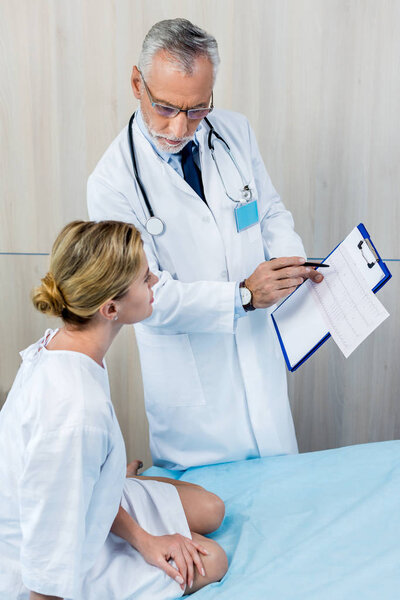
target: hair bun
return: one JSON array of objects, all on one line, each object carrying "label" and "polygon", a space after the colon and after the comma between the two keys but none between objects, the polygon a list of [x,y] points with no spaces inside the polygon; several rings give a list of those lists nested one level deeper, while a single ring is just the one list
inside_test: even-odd
[{"label": "hair bun", "polygon": [[52,273],[48,272],[43,279],[41,279],[42,284],[33,290],[32,299],[35,308],[44,313],[54,316],[60,317],[62,316],[62,312],[66,305],[62,293],[60,291]]}]

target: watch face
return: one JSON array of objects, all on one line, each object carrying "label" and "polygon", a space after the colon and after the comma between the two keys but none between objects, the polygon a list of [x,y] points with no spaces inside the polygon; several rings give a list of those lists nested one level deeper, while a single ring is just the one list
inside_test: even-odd
[{"label": "watch face", "polygon": [[251,292],[245,287],[241,287],[240,290],[242,305],[245,306],[251,302]]}]

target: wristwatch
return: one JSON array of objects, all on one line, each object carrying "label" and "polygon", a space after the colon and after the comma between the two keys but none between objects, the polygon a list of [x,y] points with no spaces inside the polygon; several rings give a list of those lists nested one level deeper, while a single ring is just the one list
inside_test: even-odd
[{"label": "wristwatch", "polygon": [[252,303],[253,297],[252,299],[252,294],[251,290],[247,287],[246,286],[246,280],[243,280],[239,285],[239,290],[241,298],[242,305],[245,311],[252,311],[256,310]]}]

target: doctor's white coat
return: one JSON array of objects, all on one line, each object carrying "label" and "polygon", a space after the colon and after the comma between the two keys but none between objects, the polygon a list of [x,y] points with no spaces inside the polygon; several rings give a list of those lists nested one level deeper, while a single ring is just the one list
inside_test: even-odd
[{"label": "doctor's white coat", "polygon": [[[157,155],[134,121],[133,136],[139,173],[154,212],[167,225],[163,236],[151,237],[144,228],[148,215],[133,174],[126,127],[116,138],[98,163],[88,182],[88,206],[90,218],[96,220],[114,219],[133,223],[141,232],[150,269],[161,279],[154,289],[155,299],[153,316],[135,327],[142,369],[146,407],[150,431],[150,443],[154,464],[165,467],[181,469],[197,465],[238,460],[252,457],[298,452],[287,392],[285,367],[270,315],[272,309],[258,310],[234,320],[235,283],[249,276],[260,263],[272,257],[306,255],[300,237],[294,232],[292,216],[284,207],[267,174],[253,133],[246,118],[236,113],[216,109],[209,117],[216,130],[227,141],[257,200],[260,223],[237,234],[234,216],[234,204],[226,195],[208,146],[208,127],[204,121],[197,131],[202,177],[208,207],[177,172]],[[238,197],[241,180],[222,144],[216,142],[215,146],[218,165],[229,193]]]}]

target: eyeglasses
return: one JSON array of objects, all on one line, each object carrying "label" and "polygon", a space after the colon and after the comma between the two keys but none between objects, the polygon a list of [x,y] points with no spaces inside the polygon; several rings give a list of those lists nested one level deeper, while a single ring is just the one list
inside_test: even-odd
[{"label": "eyeglasses", "polygon": [[152,106],[155,110],[160,116],[168,118],[172,118],[176,116],[181,112],[186,113],[188,119],[194,120],[198,120],[203,118],[207,116],[213,109],[213,93],[212,93],[210,102],[210,106],[206,108],[201,108],[183,109],[176,107],[163,105],[154,101],[149,90],[141,71],[139,71],[146,90],[148,96]]}]

